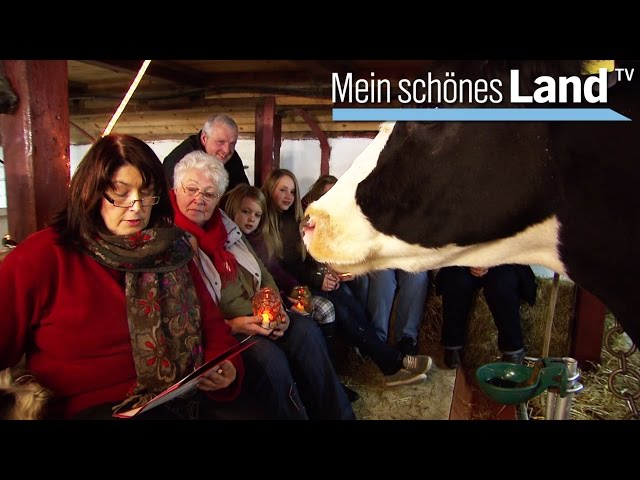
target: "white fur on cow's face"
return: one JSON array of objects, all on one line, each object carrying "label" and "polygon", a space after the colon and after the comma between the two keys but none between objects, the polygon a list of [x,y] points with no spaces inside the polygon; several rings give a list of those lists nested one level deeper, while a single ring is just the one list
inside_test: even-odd
[{"label": "white fur on cow's face", "polygon": [[559,224],[554,216],[512,237],[464,247],[453,245],[432,249],[404,242],[396,237],[383,234],[374,229],[355,202],[355,192],[358,184],[368,176],[375,166],[380,154],[393,130],[394,124],[382,124],[380,132],[367,148],[359,155],[349,169],[329,192],[308,207],[305,214],[309,216],[311,228],[303,228],[305,246],[315,259],[329,264],[339,271],[361,274],[374,270],[397,268],[409,271],[421,271],[453,265],[489,267],[502,264],[513,263],[544,265],[560,273],[566,273],[558,254]]},{"label": "white fur on cow's face", "polygon": [[308,215],[315,228],[303,228],[303,240],[311,255],[319,261],[335,264],[364,262],[374,254],[381,246],[380,242],[386,237],[374,229],[355,202],[355,191],[359,183],[366,178],[376,165],[379,156],[393,130],[395,123],[385,123],[380,127],[380,132],[327,193],[307,208],[305,215]]}]

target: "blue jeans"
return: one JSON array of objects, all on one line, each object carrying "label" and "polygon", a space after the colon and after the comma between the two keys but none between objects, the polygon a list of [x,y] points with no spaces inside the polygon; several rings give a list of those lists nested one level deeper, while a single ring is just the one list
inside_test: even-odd
[{"label": "blue jeans", "polygon": [[422,321],[428,286],[428,272],[412,273],[394,269],[373,272],[369,276],[369,292],[367,308],[376,333],[381,340],[386,342],[388,338],[388,332],[393,304],[396,295],[396,311],[395,338],[398,342],[403,336],[418,340],[420,325]]},{"label": "blue jeans", "polygon": [[523,348],[523,343],[520,316],[520,300],[518,286],[518,277],[514,265],[503,265],[490,268],[487,274],[479,278],[472,275],[467,267],[449,267],[441,269],[437,276],[437,282],[442,293],[443,309],[442,345],[451,348],[457,348],[464,345],[466,338],[469,315],[475,293],[479,288],[484,288],[484,296],[498,331],[498,347],[502,352],[515,351]]},{"label": "blue jeans", "polygon": [[[264,409],[268,417],[276,419],[355,419],[354,412],[331,362],[323,336],[317,324],[311,319],[289,311],[290,325],[283,337],[274,341],[260,335],[256,344],[242,353],[245,366],[244,387]],[[237,335],[241,340],[245,335]]]},{"label": "blue jeans", "polygon": [[366,308],[368,299],[369,289],[369,279],[371,274],[359,276],[348,282],[349,287],[359,302]]},{"label": "blue jeans", "polygon": [[384,375],[390,375],[396,373],[402,366],[402,360],[404,356],[398,349],[380,340],[377,336],[372,325],[368,319],[365,310],[346,283],[341,283],[339,289],[328,292],[314,290],[314,294],[325,296],[333,302],[335,310],[337,327],[340,333],[344,336],[347,343],[358,348],[362,354],[369,356],[380,369]]}]

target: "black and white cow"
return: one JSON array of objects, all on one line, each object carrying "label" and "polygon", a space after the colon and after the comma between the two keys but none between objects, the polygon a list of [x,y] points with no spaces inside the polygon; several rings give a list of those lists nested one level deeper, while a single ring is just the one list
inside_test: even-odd
[{"label": "black and white cow", "polygon": [[[618,82],[608,90],[608,107],[632,119],[628,122],[403,122],[382,124],[380,132],[327,194],[307,208],[303,231],[305,244],[313,257],[341,271],[359,274],[378,269],[395,268],[416,271],[453,265],[490,266],[507,263],[540,264],[566,275],[602,299],[637,345],[640,339],[640,196],[640,89],[636,71],[633,81]],[[458,78],[501,78],[507,86],[510,68],[519,68],[523,92],[534,87],[527,80],[542,75],[580,75],[580,62],[476,62],[439,65],[433,72],[458,71]]]}]

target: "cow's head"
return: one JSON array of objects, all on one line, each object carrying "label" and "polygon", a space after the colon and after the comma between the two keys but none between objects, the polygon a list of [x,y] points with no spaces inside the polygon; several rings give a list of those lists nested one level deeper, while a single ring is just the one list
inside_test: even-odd
[{"label": "cow's head", "polygon": [[[377,136],[327,194],[307,208],[304,241],[311,255],[341,271],[360,273],[375,269],[396,268],[413,271],[452,265],[490,266],[505,263],[544,264],[562,273],[563,267],[558,257],[556,245],[559,226],[554,215],[558,196],[557,175],[549,153],[549,124],[541,122],[400,122],[383,124]],[[479,62],[473,65],[465,64],[461,78],[501,78],[508,87],[510,68],[518,68],[532,76],[546,73],[538,61],[529,65],[491,64]],[[553,65],[553,74],[566,73],[580,64]],[[437,75],[454,67],[442,66],[433,70]],[[531,85],[525,82],[520,92],[530,91]]]}]

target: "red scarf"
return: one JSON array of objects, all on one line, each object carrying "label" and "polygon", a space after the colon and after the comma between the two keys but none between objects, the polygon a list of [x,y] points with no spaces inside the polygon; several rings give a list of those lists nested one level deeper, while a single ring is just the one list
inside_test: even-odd
[{"label": "red scarf", "polygon": [[170,196],[175,215],[175,224],[196,237],[200,249],[203,250],[212,261],[221,278],[223,287],[236,279],[238,274],[237,262],[235,256],[224,247],[228,237],[226,229],[222,221],[222,216],[219,208],[215,209],[210,219],[201,227],[184,216],[180,210],[177,204],[175,192],[171,189]]}]

